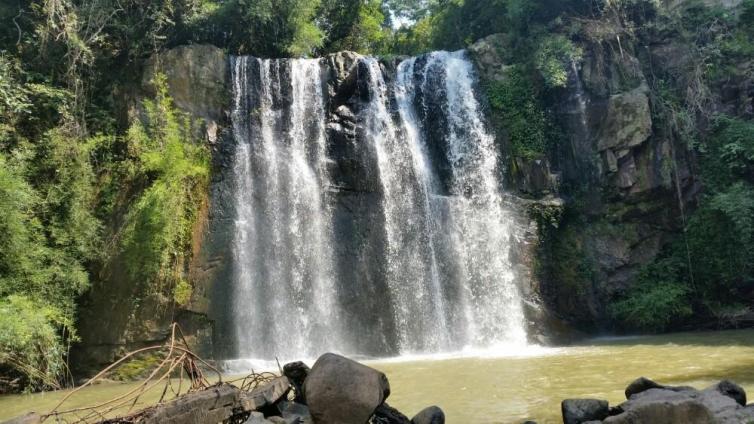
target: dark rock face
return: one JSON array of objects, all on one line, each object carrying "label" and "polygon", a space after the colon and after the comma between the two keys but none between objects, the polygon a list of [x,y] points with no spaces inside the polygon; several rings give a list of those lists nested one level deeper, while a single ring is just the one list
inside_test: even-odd
[{"label": "dark rock face", "polygon": [[[566,87],[553,96],[549,106],[566,139],[549,156],[532,159],[511,157],[507,185],[534,202],[549,201],[552,197],[566,199],[567,207],[581,219],[561,222],[557,229],[548,229],[548,238],[539,240],[538,249],[528,255],[543,268],[531,285],[537,292],[528,299],[533,303],[543,305],[545,312],[589,332],[609,321],[606,306],[615,296],[632,285],[639,270],[653,259],[681,230],[681,209],[691,210],[701,185],[692,172],[693,154],[666,135],[661,123],[652,120],[656,110],[649,82],[655,74],[680,74],[690,60],[689,47],[670,40],[644,40],[651,48],[623,44],[622,54],[598,44],[582,41],[580,46],[585,53],[582,63],[573,63]],[[505,51],[510,49],[509,40],[501,35],[484,38],[469,48],[483,78],[492,81],[506,79]],[[730,101],[722,100],[718,108],[741,110],[745,83],[739,82],[731,92]],[[585,269],[582,275],[567,275],[567,269]],[[578,254],[568,255],[562,251],[579,249]],[[503,136],[500,142],[504,147],[508,142]]]},{"label": "dark rock face", "polygon": [[561,402],[561,407],[564,424],[579,424],[590,421],[601,420],[607,417],[609,409],[607,401],[595,399],[568,399]]},{"label": "dark rock face", "polygon": [[312,368],[304,384],[304,390],[309,408],[315,423],[340,424],[347,424],[366,423],[374,413],[390,394],[390,387],[386,376],[382,373],[352,360],[335,354],[329,353],[320,357]]},{"label": "dark rock face", "polygon": [[[213,314],[210,299],[220,298],[212,281],[223,277],[225,258],[221,249],[215,247],[227,244],[230,239],[219,224],[226,219],[227,205],[220,204],[225,197],[218,194],[227,191],[228,159],[232,153],[226,114],[228,107],[229,77],[226,54],[219,48],[207,45],[180,46],[151,58],[146,64],[141,85],[121,99],[130,118],[142,116],[142,99],[154,97],[154,88],[151,83],[157,71],[165,74],[168,92],[174,100],[176,107],[191,118],[196,138],[207,144],[212,152],[212,178],[207,208],[202,209],[193,235],[194,256],[186,266],[190,275],[187,280],[193,283],[192,296],[188,305],[174,306],[172,297],[164,293],[140,293],[141,283],[133,282],[123,271],[123,259],[115,258],[109,269],[100,270],[105,280],[96,283],[81,301],[79,330],[82,340],[72,353],[75,366],[83,373],[99,369],[113,362],[126,352],[167,339],[170,335],[170,324],[174,321],[178,322],[194,348],[203,356],[212,356],[214,344],[222,344],[213,340],[213,328],[217,319]],[[102,326],[102,317],[107,317],[108,325]]]}]

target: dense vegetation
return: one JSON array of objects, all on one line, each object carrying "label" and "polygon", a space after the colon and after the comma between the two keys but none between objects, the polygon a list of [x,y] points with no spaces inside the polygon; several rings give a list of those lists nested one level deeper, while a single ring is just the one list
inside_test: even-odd
[{"label": "dense vegetation", "polygon": [[[115,259],[126,262],[131,280],[149,290],[170,292],[178,304],[187,302],[192,288],[184,281],[183,266],[190,249],[190,234],[206,194],[210,156],[193,129],[197,125],[175,111],[161,78],[154,80],[156,97],[143,105],[141,119],[123,119],[117,94],[129,91],[144,59],[160,49],[191,43],[212,43],[233,53],[263,56],[314,56],[344,49],[385,55],[418,53],[433,49],[457,49],[490,34],[504,32],[509,40],[509,78],[486,84],[495,125],[507,133],[513,156],[529,159],[556,154],[559,132],[546,105],[550,95],[566,85],[570,67],[583,56],[579,43],[591,37],[634,36],[658,7],[652,0],[359,0],[43,0],[0,3],[0,77],[0,249],[0,390],[57,387],[67,379],[66,353],[76,336],[77,300]],[[643,270],[635,287],[617,299],[611,315],[623,328],[666,329],[685,322],[696,313],[719,316],[735,315],[742,295],[752,291],[754,268],[748,259],[754,251],[754,124],[734,116],[711,116],[701,95],[738,59],[754,54],[754,1],[746,0],[740,16],[704,8],[671,25],[700,50],[705,68],[698,73],[696,95],[688,97],[681,87],[654,81],[663,118],[674,137],[698,153],[705,193],[697,210],[689,214],[682,237],[664,251],[660,259]],[[573,251],[560,262],[562,275],[589,279],[588,265]],[[588,18],[593,24],[591,34],[582,25]]]}]

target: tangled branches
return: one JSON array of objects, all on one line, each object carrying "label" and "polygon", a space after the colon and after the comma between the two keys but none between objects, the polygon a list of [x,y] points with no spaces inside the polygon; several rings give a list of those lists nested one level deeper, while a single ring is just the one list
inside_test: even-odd
[{"label": "tangled branches", "polygon": [[[222,374],[216,368],[199,357],[191,351],[182,332],[176,323],[171,326],[171,336],[165,344],[143,348],[129,353],[100,372],[81,386],[72,391],[61,400],[51,412],[42,416],[42,421],[61,423],[89,423],[102,421],[118,415],[122,416],[131,413],[138,405],[153,401],[157,393],[156,403],[161,403],[185,394],[206,389],[213,386],[203,373],[202,368],[208,369],[217,374],[218,383],[222,383]],[[103,380],[136,356],[151,353],[161,356],[161,360],[148,377],[126,392],[106,401],[91,406],[63,409],[66,402],[83,389]],[[261,378],[257,376],[249,380],[256,382]]]}]

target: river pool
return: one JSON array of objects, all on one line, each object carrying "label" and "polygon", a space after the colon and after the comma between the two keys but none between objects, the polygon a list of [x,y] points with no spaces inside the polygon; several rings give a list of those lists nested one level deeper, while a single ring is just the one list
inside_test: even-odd
[{"label": "river pool", "polygon": [[[636,377],[645,376],[662,383],[690,385],[701,388],[724,378],[731,379],[744,386],[750,398],[754,397],[754,330],[731,331],[601,339],[596,339],[580,345],[560,348],[531,348],[520,352],[494,353],[469,353],[461,356],[421,357],[366,362],[370,365],[383,371],[388,375],[392,391],[388,403],[410,416],[426,406],[436,404],[444,409],[449,424],[516,423],[532,418],[539,423],[560,423],[560,400],[572,397],[590,397],[608,399],[612,405],[622,402],[624,387]],[[43,412],[50,410],[67,392],[63,391],[24,395],[0,396],[0,420],[33,410]],[[111,398],[133,386],[133,384],[105,383],[81,391],[66,404],[66,408],[85,405]]]}]

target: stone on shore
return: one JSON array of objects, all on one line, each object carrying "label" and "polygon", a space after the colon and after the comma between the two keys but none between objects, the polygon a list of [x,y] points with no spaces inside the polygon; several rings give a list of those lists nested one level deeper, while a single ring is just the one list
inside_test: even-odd
[{"label": "stone on shore", "polygon": [[608,402],[604,400],[592,399],[566,399],[561,403],[561,407],[564,424],[581,424],[588,421],[602,420],[607,418],[609,410]]},{"label": "stone on shore", "polygon": [[283,374],[287,377],[295,392],[295,396],[294,401],[305,405],[306,403],[303,388],[304,382],[310,371],[310,368],[304,363],[300,361],[289,363],[284,365],[283,370]]},{"label": "stone on shore", "polygon": [[377,408],[386,400],[390,393],[390,389],[387,377],[383,373],[342,356],[331,353],[323,355],[316,361],[304,383],[304,392],[311,415],[315,424],[355,424],[366,423],[374,413]]},{"label": "stone on shore", "polygon": [[411,420],[411,424],[445,424],[445,416],[443,410],[436,406],[431,406],[424,409],[414,416]]},{"label": "stone on shore", "polygon": [[673,424],[707,424],[711,423],[734,424],[754,422],[754,408],[746,405],[746,393],[741,387],[732,382],[725,380],[701,391],[690,387],[682,387],[665,386],[642,377],[631,383],[625,391],[629,399],[611,411],[611,416],[604,420],[604,424],[664,423]]}]

